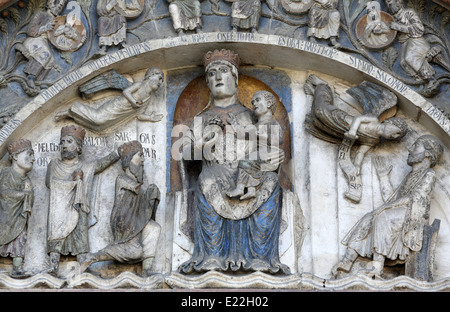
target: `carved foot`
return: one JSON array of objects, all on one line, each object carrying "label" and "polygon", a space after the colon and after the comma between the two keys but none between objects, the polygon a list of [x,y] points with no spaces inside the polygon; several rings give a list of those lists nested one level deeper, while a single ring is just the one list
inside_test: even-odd
[{"label": "carved foot", "polygon": [[80,267],[80,273],[78,274],[81,274],[87,270],[90,265],[96,261],[96,257],[95,256],[91,254],[87,254],[79,261]]},{"label": "carved foot", "polygon": [[379,261],[370,261],[368,265],[369,269],[361,270],[359,272],[364,274],[370,278],[375,279],[382,279],[381,274],[382,276],[383,270],[383,263],[382,263]]},{"label": "carved foot", "polygon": [[228,197],[233,197],[240,196],[244,194],[244,187],[240,185],[239,185],[234,189],[226,192],[226,193]]},{"label": "carved foot", "polygon": [[13,278],[17,278],[17,279],[29,277],[31,276],[31,274],[22,269],[16,268],[15,270],[14,268],[10,274],[10,276]]},{"label": "carved foot", "polygon": [[341,261],[333,267],[331,273],[334,278],[336,278],[337,277],[339,272],[343,272],[347,273],[350,272],[353,262],[347,259]]},{"label": "carved foot", "polygon": [[254,187],[250,187],[249,189],[248,187],[247,193],[240,197],[240,200],[243,200],[256,197],[256,189]]}]

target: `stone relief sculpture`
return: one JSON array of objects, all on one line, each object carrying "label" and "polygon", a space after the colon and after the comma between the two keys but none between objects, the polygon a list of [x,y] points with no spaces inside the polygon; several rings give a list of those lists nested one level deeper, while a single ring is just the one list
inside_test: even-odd
[{"label": "stone relief sculpture", "polygon": [[106,53],[107,47],[114,46],[124,46],[126,42],[127,22],[127,18],[134,18],[141,14],[144,6],[144,1],[140,0],[98,0],[97,5],[97,13],[99,17],[98,22],[98,27],[97,31],[99,38],[100,55]]},{"label": "stone relief sculpture", "polygon": [[[331,88],[325,81],[314,75],[310,75],[305,84],[305,93],[313,96],[311,112],[306,118],[306,128],[314,136],[328,142],[340,144],[338,158],[339,165],[347,177],[349,188],[345,194],[346,198],[356,202],[360,201],[362,194],[362,184],[360,175],[362,162],[367,152],[380,142],[380,138],[391,140],[399,140],[406,134],[408,127],[405,121],[400,118],[392,117],[380,122],[380,117],[383,113],[397,105],[397,97],[390,91],[370,82],[364,82],[358,86],[346,91],[357,99],[364,108],[364,114],[354,116],[337,107],[334,102],[334,95]],[[351,161],[350,152],[352,147],[356,142],[359,146],[355,156]]]},{"label": "stone relief sculpture", "polygon": [[185,31],[189,31],[194,30],[197,32],[201,32],[202,28],[202,22],[201,18],[202,14],[201,9],[201,4],[199,0],[167,0],[169,3],[169,10],[171,18],[173,23],[173,27],[178,34],[179,35],[183,35]]},{"label": "stone relief sculpture", "polygon": [[239,29],[245,30],[249,29],[253,32],[257,31],[261,14],[261,0],[233,0],[231,10],[232,8],[231,16],[232,20],[231,22],[233,31],[237,31]]},{"label": "stone relief sculpture", "polygon": [[[277,102],[275,96],[271,93],[267,91],[257,91],[252,99],[252,104],[255,109],[254,112],[258,119],[255,124],[257,133],[256,134],[257,138],[252,145],[256,146],[256,150],[249,151],[248,154],[257,152],[253,160],[244,159],[239,161],[239,171],[235,188],[225,193],[230,197],[240,196],[240,200],[251,198],[256,196],[256,190],[261,184],[264,179],[267,172],[272,172],[276,171],[284,160],[285,156],[283,150],[279,148],[283,140],[281,128],[279,124],[273,117]],[[233,114],[228,122],[238,131],[245,131],[245,129],[239,129],[239,125]],[[264,160],[257,155],[264,155]],[[245,134],[238,134],[240,138]]]},{"label": "stone relief sculpture", "polygon": [[82,147],[85,134],[85,130],[78,126],[70,125],[61,128],[61,158],[51,160],[47,168],[46,185],[50,191],[50,196],[48,214],[47,250],[50,256],[50,269],[51,274],[58,274],[60,255],[69,255],[76,256],[79,263],[89,250],[88,232],[90,207],[89,196],[94,175],[101,173],[111,165],[119,160],[116,150],[101,159],[90,162],[82,159]]},{"label": "stone relief sculpture", "polygon": [[88,253],[81,263],[80,272],[84,272],[90,264],[101,261],[114,260],[127,263],[133,262],[142,261],[142,272],[143,276],[149,276],[152,272],[152,268],[161,229],[160,225],[154,221],[154,216],[160,200],[160,192],[157,186],[153,184],[149,186],[146,190],[142,189],[144,174],[144,158],[142,145],[137,141],[132,141],[123,144],[118,150],[124,172],[117,177],[115,187],[115,199],[110,220],[113,237],[113,242],[98,252]]},{"label": "stone relief sculpture", "polygon": [[314,2],[314,0],[281,0],[281,4],[284,11],[288,13],[295,14],[301,14],[305,13],[310,9]]},{"label": "stone relief sculpture", "polygon": [[440,85],[435,76],[436,70],[429,64],[432,62],[439,64],[448,70],[450,67],[444,61],[441,54],[442,50],[438,47],[431,47],[429,43],[424,36],[425,28],[418,14],[413,9],[405,8],[402,0],[387,0],[385,1],[389,11],[393,14],[395,21],[390,24],[390,28],[399,32],[398,40],[402,45],[400,57],[400,63],[405,72],[412,77],[418,80],[423,80],[426,84],[425,88],[427,93],[436,94]]},{"label": "stone relief sculpture", "polygon": [[75,1],[71,1],[67,4],[67,8],[72,10],[65,16],[60,16],[56,17],[55,21],[55,25],[53,30],[49,31],[49,39],[52,44],[57,48],[62,51],[66,51],[73,52],[80,48],[83,45],[87,38],[86,35],[86,29],[83,24],[81,20],[81,8],[79,4]]},{"label": "stone relief sculpture", "polygon": [[7,148],[12,165],[4,168],[0,172],[0,254],[3,258],[9,256],[13,258],[13,267],[10,273],[11,277],[25,277],[27,275],[23,268],[23,263],[25,255],[25,246],[27,239],[27,233],[28,221],[34,201],[34,195],[32,183],[27,174],[32,170],[35,159],[30,140],[22,139],[9,144]]},{"label": "stone relief sculpture", "polygon": [[[163,115],[154,113],[146,114],[145,110],[151,101],[151,96],[156,90],[160,88],[164,81],[164,73],[158,68],[149,68],[146,73],[143,81],[138,81],[132,84],[123,90],[122,95],[109,98],[103,103],[97,107],[80,102],[73,103],[69,109],[58,112],[55,117],[55,121],[60,121],[68,118],[72,119],[84,127],[97,131],[102,131],[130,117],[135,116],[142,121],[150,121],[154,122],[162,120]],[[101,87],[98,90],[105,88]],[[96,80],[96,86],[98,85]]]},{"label": "stone relief sculpture", "polygon": [[29,23],[27,31],[27,39],[22,43],[17,44],[15,48],[18,51],[27,59],[27,64],[22,71],[27,75],[27,84],[33,88],[35,87],[35,81],[42,81],[52,69],[61,70],[59,66],[55,62],[54,56],[49,44],[49,32],[53,30],[55,26],[56,19],[62,11],[66,3],[66,0],[48,0],[46,11],[36,13],[32,20]]},{"label": "stone relief sculpture", "polygon": [[375,162],[380,181],[381,191],[384,203],[381,207],[363,216],[346,235],[342,242],[347,248],[343,258],[333,269],[332,273],[335,277],[340,272],[349,272],[358,256],[374,260],[369,264],[372,268],[364,272],[377,278],[382,276],[384,266],[388,264],[389,260],[404,262],[406,261],[405,274],[417,279],[428,281],[433,280],[428,268],[433,264],[428,262],[431,257],[425,256],[433,252],[431,240],[436,236],[426,230],[429,225],[431,195],[436,181],[436,174],[433,168],[439,160],[443,152],[443,145],[438,139],[430,135],[423,135],[417,139],[410,149],[407,162],[412,168],[411,172],[407,175],[395,192],[389,180],[389,173],[393,166],[387,166],[385,161],[379,159]]},{"label": "stone relief sculpture", "polygon": [[362,44],[370,48],[377,49],[383,48],[389,45],[395,38],[397,32],[389,27],[389,23],[394,21],[392,16],[386,13],[381,11],[379,2],[375,1],[370,1],[367,5],[367,14],[360,19],[357,25],[356,35],[361,40]]},{"label": "stone relief sculpture", "polygon": [[[206,107],[196,116],[189,130],[184,134],[183,158],[188,164],[196,159],[192,146],[200,146],[205,151],[199,160],[203,165],[197,180],[198,186],[195,193],[196,199],[194,209],[194,250],[191,259],[181,265],[178,270],[184,273],[201,272],[213,270],[226,271],[260,271],[274,273],[289,273],[289,268],[280,262],[278,252],[281,212],[281,197],[278,175],[274,172],[266,172],[254,197],[244,200],[228,197],[226,192],[235,188],[239,168],[236,150],[233,150],[234,158],[229,156],[231,144],[236,147],[239,138],[235,137],[235,132],[228,121],[231,114],[240,127],[251,127],[255,122],[253,112],[241,104],[238,97],[238,72],[240,60],[238,55],[229,50],[216,50],[206,54],[203,59],[208,87],[210,91],[210,100]],[[211,139],[215,146],[209,146]]]},{"label": "stone relief sculpture", "polygon": [[340,14],[338,10],[338,0],[315,0],[310,9],[309,8],[308,19],[309,17],[307,36],[310,41],[315,41],[317,37],[317,39],[323,39],[330,40],[331,45],[337,48],[341,46],[338,42],[340,22]]}]

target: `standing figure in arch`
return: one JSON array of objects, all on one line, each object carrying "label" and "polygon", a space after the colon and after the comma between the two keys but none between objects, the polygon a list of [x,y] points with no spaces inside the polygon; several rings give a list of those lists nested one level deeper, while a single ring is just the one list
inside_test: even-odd
[{"label": "standing figure in arch", "polygon": [[[206,107],[195,117],[190,129],[184,134],[183,158],[186,163],[200,161],[202,165],[198,178],[193,174],[189,180],[197,183],[195,192],[194,219],[194,249],[191,259],[181,265],[179,269],[182,273],[201,272],[213,270],[226,271],[260,271],[272,273],[289,273],[289,268],[280,262],[278,250],[281,215],[281,189],[276,172],[266,172],[261,180],[261,184],[254,197],[246,199],[229,198],[225,192],[235,188],[239,170],[236,150],[229,151],[238,146],[235,131],[228,120],[233,119],[241,127],[253,127],[256,120],[253,112],[241,104],[238,97],[238,78],[239,56],[232,51],[226,50],[216,50],[206,54],[203,59],[205,68],[207,85],[210,91],[210,100]],[[191,149],[199,143],[204,150],[201,159],[194,159],[197,153]],[[210,148],[209,153],[204,147]]]},{"label": "standing figure in arch", "polygon": [[340,18],[340,14],[338,10],[338,0],[314,0],[313,4],[309,11],[308,18],[309,16],[307,36],[309,40],[314,42],[316,38],[330,40],[331,45],[337,48],[341,45],[337,41],[339,37]]},{"label": "standing figure in arch", "polygon": [[416,140],[409,150],[407,163],[413,168],[395,191],[390,183],[388,174],[392,168],[381,161],[375,163],[380,180],[381,191],[384,203],[381,207],[363,216],[353,227],[343,239],[342,244],[347,247],[344,257],[332,270],[332,274],[336,277],[339,271],[349,272],[358,256],[373,259],[371,271],[367,272],[370,276],[381,277],[386,259],[392,260],[411,261],[414,252],[420,252],[424,246],[429,246],[430,242],[423,243],[425,237],[424,228],[429,222],[431,197],[436,179],[436,173],[432,168],[437,164],[443,152],[443,144],[432,135],[423,135]]},{"label": "standing figure in arch", "polygon": [[185,31],[195,30],[197,32],[201,32],[202,26],[201,16],[202,16],[201,8],[201,4],[199,0],[166,0],[170,3],[169,6],[169,10],[172,20],[174,29],[179,35],[183,35]]},{"label": "standing figure in arch", "polygon": [[19,277],[26,276],[23,267],[23,262],[25,254],[25,246],[27,239],[27,231],[28,221],[33,203],[34,197],[33,189],[31,181],[27,175],[32,169],[35,158],[33,149],[29,140],[22,139],[12,143],[7,148],[12,165],[1,170],[0,173],[0,256],[5,257],[11,256],[13,259],[13,268],[10,274],[13,277]]},{"label": "standing figure in arch", "polygon": [[98,30],[100,54],[106,53],[107,47],[114,46],[119,46],[124,47],[126,41],[127,23],[127,14],[134,16],[137,16],[142,10],[141,4],[136,0],[98,0],[97,5],[97,12],[99,16],[98,23]]},{"label": "standing figure in arch", "polygon": [[142,261],[142,272],[143,276],[149,276],[152,272],[152,268],[160,233],[160,225],[154,221],[156,210],[160,200],[160,192],[157,186],[153,184],[149,186],[146,190],[142,189],[144,174],[144,158],[142,145],[136,141],[132,141],[123,144],[119,149],[119,153],[124,173],[117,177],[115,187],[115,200],[111,215],[111,228],[113,236],[113,242],[104,248],[97,252],[87,254],[81,265],[81,272],[87,269],[89,265],[95,262],[111,260],[127,263],[132,263]]},{"label": "standing figure in arch", "polygon": [[249,29],[253,32],[256,32],[258,28],[261,15],[261,0],[233,0],[231,10],[232,8],[231,18],[232,16],[232,27],[233,31],[237,31],[239,29]]},{"label": "standing figure in arch", "polygon": [[82,153],[82,146],[86,130],[78,126],[70,125],[62,128],[60,137],[61,153],[61,158],[51,160],[47,169],[46,184],[50,191],[50,198],[48,218],[47,250],[50,256],[51,273],[58,274],[60,255],[70,255],[77,256],[77,262],[89,251],[88,235],[90,206],[89,201],[94,175],[102,172],[120,158],[115,151],[98,160],[88,162],[80,157]]}]

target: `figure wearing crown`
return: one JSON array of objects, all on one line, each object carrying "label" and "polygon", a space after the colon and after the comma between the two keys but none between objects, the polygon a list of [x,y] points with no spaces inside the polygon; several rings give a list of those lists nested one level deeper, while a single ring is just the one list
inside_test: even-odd
[{"label": "figure wearing crown", "polygon": [[[251,142],[243,137],[237,136],[233,129],[237,126],[251,131],[257,121],[253,112],[238,101],[238,82],[239,56],[230,50],[216,50],[206,54],[203,59],[207,83],[210,93],[209,103],[194,119],[189,130],[184,134],[183,158],[180,162],[181,171],[189,167],[189,183],[197,183],[187,187],[196,189],[193,207],[194,215],[194,249],[191,259],[181,265],[179,269],[182,273],[201,272],[213,270],[222,271],[260,271],[272,273],[289,273],[289,268],[280,262],[278,251],[281,211],[281,193],[277,174],[273,173],[266,175],[255,195],[245,200],[238,197],[229,197],[226,192],[235,188],[239,172],[239,152],[251,150]],[[195,174],[193,168],[201,168],[201,172]],[[197,152],[201,146],[201,153]]]},{"label": "figure wearing crown", "polygon": [[69,255],[76,256],[78,262],[89,251],[88,232],[88,217],[90,212],[89,197],[94,175],[102,172],[120,158],[115,151],[100,159],[93,161],[87,161],[81,157],[85,132],[83,128],[73,125],[69,125],[62,128],[60,138],[61,158],[52,160],[47,168],[46,185],[50,190],[50,196],[48,216],[47,250],[50,256],[51,274],[57,274],[61,255]]}]

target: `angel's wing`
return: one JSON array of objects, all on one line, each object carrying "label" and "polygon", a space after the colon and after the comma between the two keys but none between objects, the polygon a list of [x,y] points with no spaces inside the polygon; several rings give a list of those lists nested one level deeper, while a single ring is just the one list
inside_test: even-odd
[{"label": "angel's wing", "polygon": [[374,83],[367,81],[363,81],[362,83],[354,87],[347,90],[347,93],[353,97],[360,103],[363,108],[363,115],[370,114],[378,117],[385,112],[391,109],[397,105],[397,96],[392,92],[386,88]]}]

